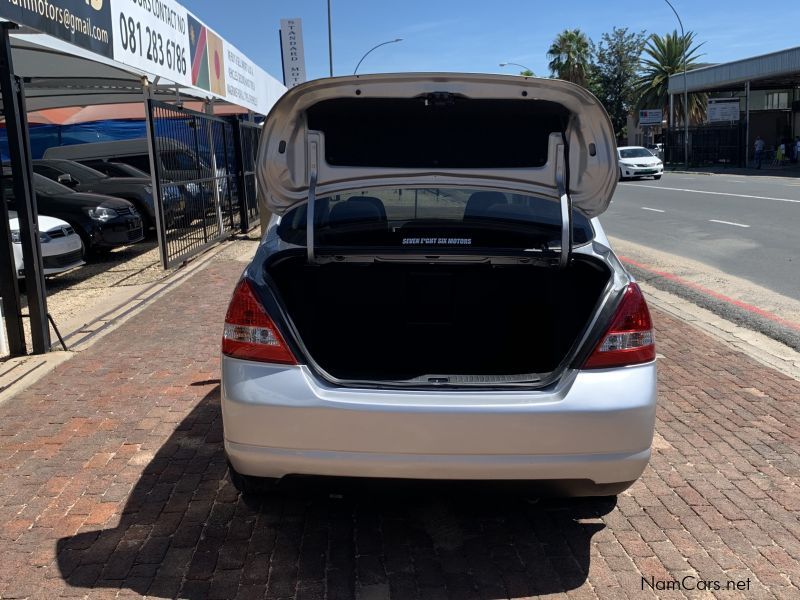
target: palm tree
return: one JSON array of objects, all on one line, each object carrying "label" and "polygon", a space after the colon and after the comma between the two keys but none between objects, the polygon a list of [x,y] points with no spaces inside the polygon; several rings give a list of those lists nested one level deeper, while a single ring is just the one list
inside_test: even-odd
[{"label": "palm tree", "polygon": [[[669,75],[683,74],[683,52],[686,47],[686,69],[691,70],[705,65],[698,61],[701,44],[694,45],[695,32],[686,32],[685,36],[681,36],[677,31],[662,36],[652,33],[644,49],[644,57],[641,64],[642,72],[635,85],[638,97],[637,108],[641,109],[654,108],[661,108],[664,114],[669,114],[669,102],[668,83]],[[693,93],[688,95],[689,115],[690,122],[699,123],[705,119],[707,99],[707,95],[702,93]],[[674,98],[674,106],[677,117],[676,123],[671,123],[672,115],[670,115],[670,126],[675,126],[678,122],[683,124],[683,94],[675,93]]]},{"label": "palm tree", "polygon": [[586,87],[592,58],[592,41],[579,29],[565,30],[556,37],[547,53],[551,74],[557,77]]}]

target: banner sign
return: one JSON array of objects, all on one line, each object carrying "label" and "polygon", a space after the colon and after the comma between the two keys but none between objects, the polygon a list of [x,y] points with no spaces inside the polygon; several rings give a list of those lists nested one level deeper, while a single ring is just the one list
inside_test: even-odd
[{"label": "banner sign", "polygon": [[174,0],[0,0],[0,16],[63,40],[154,76],[159,76],[180,86],[196,88],[201,96],[215,96],[265,115],[284,88],[278,82]]},{"label": "banner sign", "polygon": [[639,111],[639,125],[661,125],[663,118],[662,109],[646,109]]},{"label": "banner sign", "polygon": [[301,19],[296,18],[292,19],[282,19],[280,33],[283,67],[284,83],[289,89],[306,81],[306,74]]},{"label": "banner sign", "polygon": [[188,20],[187,11],[177,3],[166,0],[106,0],[111,6],[113,15],[114,59],[125,64],[166,78],[179,84],[191,84],[186,75],[188,71]]},{"label": "banner sign", "polygon": [[707,107],[707,116],[708,122],[726,122],[739,121],[740,117],[740,102],[739,98],[725,98],[721,99],[709,99]]},{"label": "banner sign", "polygon": [[112,19],[111,8],[108,0],[0,0],[0,16],[19,24],[28,26],[40,32],[56,37],[93,52],[111,58],[113,50],[112,39]]}]

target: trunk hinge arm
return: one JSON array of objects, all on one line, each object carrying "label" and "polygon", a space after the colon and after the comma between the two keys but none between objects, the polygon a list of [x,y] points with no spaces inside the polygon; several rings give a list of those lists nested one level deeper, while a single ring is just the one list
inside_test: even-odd
[{"label": "trunk hinge arm", "polygon": [[559,144],[557,147],[556,160],[556,184],[560,200],[561,224],[561,249],[559,257],[558,266],[561,269],[565,268],[568,264],[572,248],[572,213],[571,200],[568,189],[567,170],[568,151],[566,145]]},{"label": "trunk hinge arm", "polygon": [[315,223],[316,201],[316,190],[318,174],[318,156],[319,140],[316,133],[313,134],[309,133],[308,140],[308,154],[309,174],[308,197],[306,220],[306,237],[307,259],[310,264],[316,262],[315,249]]}]

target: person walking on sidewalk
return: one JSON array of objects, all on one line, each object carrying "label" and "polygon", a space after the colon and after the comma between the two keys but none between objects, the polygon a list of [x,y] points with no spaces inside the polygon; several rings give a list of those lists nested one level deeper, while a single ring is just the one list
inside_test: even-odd
[{"label": "person walking on sidewalk", "polygon": [[765,145],[763,139],[757,135],[754,146],[755,152],[754,159],[756,163],[756,168],[761,169],[762,158]]}]

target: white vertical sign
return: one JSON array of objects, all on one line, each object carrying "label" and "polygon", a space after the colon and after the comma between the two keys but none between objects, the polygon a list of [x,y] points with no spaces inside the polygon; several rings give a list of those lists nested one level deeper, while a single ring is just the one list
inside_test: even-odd
[{"label": "white vertical sign", "polygon": [[740,98],[721,98],[719,99],[709,99],[707,107],[707,118],[708,122],[731,122],[740,120]]},{"label": "white vertical sign", "polygon": [[281,42],[283,62],[284,84],[287,88],[291,88],[306,81],[306,74],[303,43],[301,19],[297,18],[281,20]]}]

